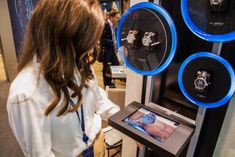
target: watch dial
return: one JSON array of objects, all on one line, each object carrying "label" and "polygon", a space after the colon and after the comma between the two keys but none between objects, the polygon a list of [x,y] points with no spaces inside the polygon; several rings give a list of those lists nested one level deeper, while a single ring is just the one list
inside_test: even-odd
[{"label": "watch dial", "polygon": [[220,5],[221,4],[223,0],[210,0],[210,4],[213,5]]},{"label": "watch dial", "polygon": [[141,117],[141,119],[142,123],[147,124],[149,124],[154,123],[156,118],[154,114],[150,113],[148,114],[147,114]]},{"label": "watch dial", "polygon": [[204,79],[199,79],[201,78],[195,80],[195,87],[196,89],[200,89],[200,90],[205,88],[206,84]]}]

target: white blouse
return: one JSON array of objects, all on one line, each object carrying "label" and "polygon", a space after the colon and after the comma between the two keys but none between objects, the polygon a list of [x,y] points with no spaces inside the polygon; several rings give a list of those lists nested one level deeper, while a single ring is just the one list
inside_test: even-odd
[{"label": "white blouse", "polygon": [[[57,116],[58,111],[64,106],[62,104],[64,97],[62,93],[61,100],[53,111],[47,116],[44,115],[45,110],[53,99],[53,93],[52,89],[41,74],[39,73],[40,63],[33,63],[21,71],[11,85],[7,104],[7,108],[10,125],[15,136],[16,137],[25,156],[30,157],[77,157],[87,146],[82,140],[82,132],[81,125],[78,119],[76,112],[71,113],[61,116]],[[98,87],[97,79],[95,79],[88,82],[89,87],[82,90],[83,97],[82,102],[84,111],[85,127],[85,132],[89,139],[88,144],[90,145],[101,128],[101,117],[106,120],[111,115],[115,113],[119,110],[119,106],[115,105],[108,99],[104,90]],[[79,85],[80,80],[78,72],[75,79]],[[78,110],[80,116],[81,114],[80,107]],[[72,100],[76,102],[77,98]],[[71,90],[69,94],[72,94]]]}]

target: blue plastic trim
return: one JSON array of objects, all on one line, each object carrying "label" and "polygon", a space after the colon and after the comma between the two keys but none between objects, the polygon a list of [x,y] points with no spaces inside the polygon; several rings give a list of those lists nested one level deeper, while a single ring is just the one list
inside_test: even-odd
[{"label": "blue plastic trim", "polygon": [[189,15],[188,8],[188,0],[182,0],[181,5],[181,10],[183,18],[188,28],[197,36],[202,39],[207,40],[205,41],[216,42],[223,42],[230,41],[235,39],[235,31],[226,34],[220,35],[209,34],[203,31],[196,26],[192,21]]},{"label": "blue plastic trim", "polygon": [[[232,97],[234,93],[235,89],[235,76],[234,71],[232,67],[229,63],[228,61],[221,57],[212,53],[206,52],[199,52],[188,57],[182,64],[179,70],[178,77],[178,83],[181,90],[185,97],[189,100],[196,105],[206,108],[215,108],[223,105],[227,103]],[[189,94],[184,87],[182,78],[184,70],[188,63],[189,63],[193,60],[201,57],[207,57],[212,58],[218,61],[222,64],[224,65],[224,66],[228,71],[230,75],[231,83],[230,89],[229,90],[227,94],[220,100],[216,102],[210,103],[205,103],[197,100],[190,96]]]},{"label": "blue plastic trim", "polygon": [[[117,28],[117,37],[116,35],[117,47],[119,52],[122,59],[127,66],[129,68],[135,72],[142,75],[149,75],[151,76],[157,74],[161,72],[166,68],[168,67],[168,66],[171,62],[175,54],[177,45],[177,35],[175,26],[173,21],[167,11],[161,7],[153,3],[149,2],[143,2],[132,6],[125,12],[119,21]],[[143,9],[141,8],[146,8],[154,10],[161,14],[165,19],[169,25],[170,30],[172,35],[172,41],[170,53],[168,57],[164,63],[162,65],[151,71],[146,71],[140,70],[136,68],[129,63],[120,49],[121,45],[121,37],[120,37],[122,26],[124,22],[124,21],[129,14],[138,9]]]}]

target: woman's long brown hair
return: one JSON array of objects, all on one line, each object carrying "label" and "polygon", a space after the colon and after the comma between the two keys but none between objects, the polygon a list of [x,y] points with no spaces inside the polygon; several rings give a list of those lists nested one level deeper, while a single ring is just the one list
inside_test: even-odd
[{"label": "woman's long brown hair", "polygon": [[[82,96],[81,92],[84,87],[88,87],[85,82],[94,78],[90,66],[96,60],[96,54],[92,52],[94,47],[100,38],[103,28],[104,21],[102,11],[99,4],[96,0],[40,0],[36,6],[28,25],[25,33],[19,65],[19,71],[21,71],[26,65],[32,61],[35,55],[40,65],[40,71],[53,90],[54,94],[54,98],[52,102],[45,111],[45,115],[48,115],[57,105],[63,94],[64,96],[64,105],[59,111],[58,116],[68,112],[76,111],[81,104]],[[75,68],[79,71],[81,80],[80,84],[78,85],[75,80]],[[70,97],[76,97],[79,99],[73,107],[69,106]],[[72,95],[70,96],[68,89],[73,91]]]}]

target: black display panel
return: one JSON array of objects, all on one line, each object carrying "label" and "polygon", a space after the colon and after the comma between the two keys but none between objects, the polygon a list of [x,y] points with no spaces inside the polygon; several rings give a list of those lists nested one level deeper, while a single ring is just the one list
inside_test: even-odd
[{"label": "black display panel", "polygon": [[221,57],[222,57],[228,61],[234,69],[235,71],[235,52],[234,54],[235,50],[235,41],[231,41],[229,42],[223,43],[222,49],[221,52],[222,50]]},{"label": "black display panel", "polygon": [[175,56],[173,60],[166,70],[159,75],[154,76],[153,91],[152,102],[153,102],[161,106],[183,115],[192,119],[196,119],[196,116],[198,107],[185,98],[180,89],[178,83],[178,77],[177,79],[179,69],[182,63],[187,57],[196,52],[201,51],[211,51],[213,43],[208,42],[199,38],[192,33],[188,28],[184,22],[181,13],[180,9],[181,1],[179,0],[175,0],[173,4],[171,0],[161,0],[161,4],[168,12],[171,16],[175,24],[177,31],[178,42]]}]

